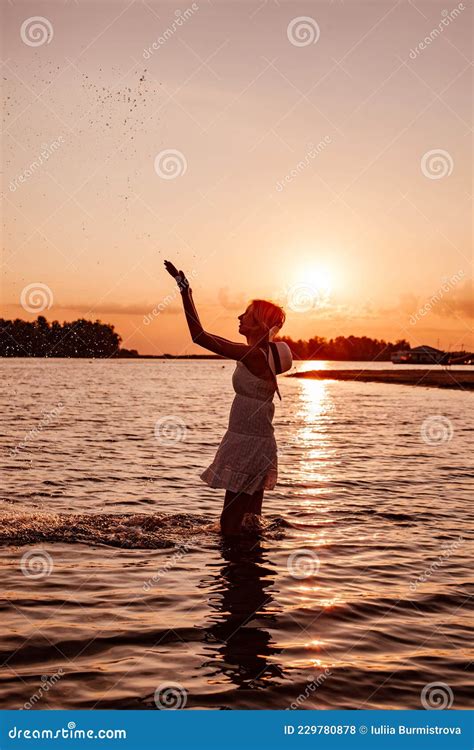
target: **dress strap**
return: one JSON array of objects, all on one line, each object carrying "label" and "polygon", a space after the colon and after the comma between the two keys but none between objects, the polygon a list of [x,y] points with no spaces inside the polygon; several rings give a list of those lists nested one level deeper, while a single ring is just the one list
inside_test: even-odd
[{"label": "dress strap", "polygon": [[259,347],[264,354],[267,361],[268,366],[273,378],[275,389],[277,393],[280,400],[282,400],[277,381],[276,375],[279,362],[275,362],[274,352],[275,350],[269,342],[268,350],[262,347]]}]

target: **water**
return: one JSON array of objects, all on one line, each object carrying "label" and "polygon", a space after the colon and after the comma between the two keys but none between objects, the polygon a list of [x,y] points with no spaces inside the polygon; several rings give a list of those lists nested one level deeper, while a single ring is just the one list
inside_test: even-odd
[{"label": "water", "polygon": [[[432,682],[442,682],[441,699],[456,708],[468,707],[469,597],[468,529],[471,520],[473,429],[467,413],[473,397],[471,393],[381,384],[281,379],[283,402],[276,405],[275,427],[279,446],[279,485],[264,500],[266,531],[239,543],[224,543],[215,528],[223,493],[206,487],[197,476],[210,461],[225,427],[232,397],[231,362],[35,360],[1,360],[1,466],[0,562],[6,595],[1,606],[1,708],[156,708],[156,704],[198,708],[422,708],[421,690]],[[356,363],[326,363],[328,367],[362,366]],[[428,687],[425,700],[438,700]],[[387,362],[363,367],[392,367]]]}]

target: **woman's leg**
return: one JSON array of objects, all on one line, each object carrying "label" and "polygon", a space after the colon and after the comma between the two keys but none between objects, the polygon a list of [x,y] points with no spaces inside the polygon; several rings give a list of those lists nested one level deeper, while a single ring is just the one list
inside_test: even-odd
[{"label": "woman's leg", "polygon": [[260,517],[262,512],[262,506],[264,490],[262,489],[250,495],[243,493],[237,493],[227,490],[225,496],[220,522],[222,533],[226,535],[236,535],[242,532],[242,522],[246,514],[252,514]]},{"label": "woman's leg", "polygon": [[251,496],[241,493],[237,493],[227,490],[225,495],[224,504],[220,520],[221,530],[224,535],[235,535],[240,534],[243,517],[248,512],[248,508]]},{"label": "woman's leg", "polygon": [[251,497],[250,495],[250,499],[247,512],[260,516],[262,512],[262,505],[264,493],[263,489],[256,491]]}]

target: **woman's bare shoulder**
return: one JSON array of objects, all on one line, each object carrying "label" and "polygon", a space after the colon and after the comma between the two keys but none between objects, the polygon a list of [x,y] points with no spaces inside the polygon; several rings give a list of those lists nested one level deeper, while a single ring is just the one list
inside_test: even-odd
[{"label": "woman's bare shoulder", "polygon": [[260,378],[267,380],[271,380],[271,374],[266,355],[260,347],[252,347],[249,352],[242,361],[250,372]]}]

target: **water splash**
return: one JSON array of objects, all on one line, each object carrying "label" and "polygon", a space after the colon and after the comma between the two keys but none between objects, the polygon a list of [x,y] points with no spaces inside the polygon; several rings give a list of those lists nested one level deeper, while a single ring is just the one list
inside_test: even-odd
[{"label": "water splash", "polygon": [[[220,533],[219,525],[215,520],[194,514],[138,514],[134,513],[120,514],[97,514],[38,513],[20,514],[1,511],[0,516],[0,545],[29,545],[48,542],[69,543],[99,544],[127,549],[158,549],[171,548],[184,544],[193,545]],[[249,535],[261,535],[273,537],[280,535],[285,524],[283,519],[277,517],[267,521],[257,523],[255,518],[248,518],[244,532]]]}]

